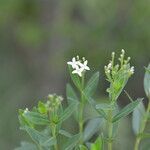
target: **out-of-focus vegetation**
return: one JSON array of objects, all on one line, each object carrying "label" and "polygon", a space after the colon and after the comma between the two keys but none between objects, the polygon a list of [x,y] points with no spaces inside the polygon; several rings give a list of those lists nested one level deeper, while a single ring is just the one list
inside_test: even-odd
[{"label": "out-of-focus vegetation", "polygon": [[[56,0],[0,0],[0,67],[1,71],[0,76],[0,149],[10,150],[17,146],[22,136],[23,136],[19,130],[19,124],[17,120],[17,110],[26,106],[30,108],[34,104],[36,104],[41,97],[50,93],[56,92],[61,94],[65,94],[64,84],[67,78],[66,67],[66,61],[73,55],[79,54],[79,55],[88,57],[90,67],[92,68],[99,69],[101,73],[101,78],[99,88],[104,94],[100,96],[99,92],[97,93],[99,97],[104,97],[106,93],[105,90],[106,85],[103,76],[103,67],[112,50],[119,50],[123,48],[126,50],[127,54],[131,56],[135,69],[136,74],[132,78],[126,89],[132,97],[144,97],[143,85],[144,65],[146,66],[150,60],[150,52],[149,47],[150,31],[149,27],[150,21],[150,1],[113,0],[92,0],[72,1],[68,0],[64,1]],[[131,144],[133,137],[128,119],[123,124],[129,126],[119,130],[123,133],[123,138],[119,138],[118,149],[130,149]],[[128,103],[127,98],[123,96],[119,99],[123,99],[121,104]]]}]

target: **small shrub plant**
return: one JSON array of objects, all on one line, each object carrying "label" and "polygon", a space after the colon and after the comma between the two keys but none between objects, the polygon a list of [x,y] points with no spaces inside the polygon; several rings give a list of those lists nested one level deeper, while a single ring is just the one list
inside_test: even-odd
[{"label": "small shrub plant", "polygon": [[[132,122],[133,130],[135,134],[136,138],[135,143],[134,150],[140,150],[140,143],[142,139],[150,137],[149,133],[145,132],[146,125],[150,117],[150,64],[146,69],[145,67],[144,87],[147,98],[149,99],[147,108],[143,103],[143,98],[139,98],[136,100],[132,99],[126,91],[126,93],[130,100],[130,103],[123,108],[119,110],[118,103],[119,97],[123,90],[129,79],[134,73],[134,67],[130,65],[130,57],[125,58],[125,52],[126,51],[122,50],[117,63],[115,58],[115,54],[113,51],[111,58],[107,66],[104,67],[106,78],[109,84],[107,91],[109,100],[105,103],[97,102],[93,97],[97,87],[99,80],[99,71],[93,74],[90,79],[87,79],[87,74],[90,69],[88,66],[88,61],[84,57],[80,60],[79,56],[72,58],[72,60],[67,63],[68,65],[69,72],[72,82],[66,86],[66,93],[67,107],[64,107],[63,102],[63,97],[56,94],[49,94],[43,101],[39,101],[37,106],[34,106],[30,111],[27,107],[25,110],[19,109],[19,115],[20,129],[28,133],[33,142],[21,142],[21,146],[15,149],[18,150],[103,150],[105,149],[112,150],[114,141],[116,139],[118,126],[121,119],[132,113]],[[78,132],[75,134],[70,133],[69,131],[63,128],[63,124],[70,116],[74,117],[78,125]],[[97,115],[91,118],[85,119],[84,115],[84,111],[87,104],[91,106],[90,108],[95,110]],[[101,132],[97,132],[99,128]]]}]

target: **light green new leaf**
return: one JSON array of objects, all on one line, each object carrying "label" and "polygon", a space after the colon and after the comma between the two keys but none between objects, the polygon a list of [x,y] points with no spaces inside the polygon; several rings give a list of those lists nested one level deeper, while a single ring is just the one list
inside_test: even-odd
[{"label": "light green new leaf", "polygon": [[96,72],[90,79],[87,84],[84,90],[84,94],[85,93],[87,97],[91,97],[94,93],[97,87],[99,79],[99,72]]},{"label": "light green new leaf", "polygon": [[145,108],[143,102],[142,101],[138,104],[137,108],[136,106],[133,112],[132,119],[132,124],[133,130],[136,135],[139,134],[140,125],[145,112]]},{"label": "light green new leaf", "polygon": [[114,116],[112,122],[115,122],[124,117],[131,113],[134,109],[136,106],[137,108],[137,106],[141,101],[143,99],[138,99],[135,101],[130,103],[122,109],[119,113]]},{"label": "light green new leaf", "polygon": [[38,111],[42,114],[46,114],[47,112],[47,110],[45,104],[40,101],[38,103]]},{"label": "light green new leaf", "polygon": [[80,90],[81,88],[81,84],[80,77],[76,74],[72,74],[72,70],[73,71],[71,67],[69,66],[68,65],[70,75],[73,82],[76,87]]},{"label": "light green new leaf", "polygon": [[41,114],[37,112],[26,112],[28,113],[24,113],[23,116],[30,122],[36,125],[48,125],[49,123],[49,121],[46,115]]},{"label": "light green new leaf", "polygon": [[99,131],[101,124],[102,126],[103,120],[102,118],[93,118],[95,119],[91,119],[87,124],[85,128],[83,133],[83,137],[84,141],[88,141],[95,133]]},{"label": "light green new leaf", "polygon": [[21,142],[21,146],[17,148],[14,149],[17,150],[37,150],[37,149],[36,145],[33,144],[28,142]]},{"label": "light green new leaf", "polygon": [[63,122],[64,121],[71,116],[74,111],[76,110],[79,103],[77,102],[72,102],[64,111],[61,115],[59,119],[59,122]]},{"label": "light green new leaf", "polygon": [[96,143],[92,143],[91,146],[90,150],[103,150],[103,141],[101,137],[100,137],[94,142]]},{"label": "light green new leaf", "polygon": [[72,138],[68,139],[66,144],[64,145],[63,150],[73,150],[74,147],[77,146],[78,142],[79,144],[80,138],[80,134],[76,134],[78,135],[74,135]]},{"label": "light green new leaf", "polygon": [[146,94],[149,99],[150,99],[150,63],[146,69],[145,75],[144,78],[144,89]]}]

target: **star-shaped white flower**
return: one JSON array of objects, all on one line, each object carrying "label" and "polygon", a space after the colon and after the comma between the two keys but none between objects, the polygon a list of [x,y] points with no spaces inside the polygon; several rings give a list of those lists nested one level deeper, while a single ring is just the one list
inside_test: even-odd
[{"label": "star-shaped white flower", "polygon": [[77,67],[73,72],[72,70],[72,74],[78,74],[81,78],[82,76],[83,68],[79,68],[77,65]]},{"label": "star-shaped white flower", "polygon": [[79,66],[81,67],[83,71],[85,70],[89,70],[91,69],[87,66],[88,62],[86,59],[83,63],[79,62]]},{"label": "star-shaped white flower", "polygon": [[72,66],[73,69],[76,69],[78,66],[78,60],[77,62],[74,56],[72,59],[72,61],[68,62],[67,63],[67,64]]}]

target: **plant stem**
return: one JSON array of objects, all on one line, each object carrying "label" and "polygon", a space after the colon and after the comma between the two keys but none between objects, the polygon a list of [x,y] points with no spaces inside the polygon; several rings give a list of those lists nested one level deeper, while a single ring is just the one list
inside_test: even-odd
[{"label": "plant stem", "polygon": [[52,132],[53,137],[56,139],[56,144],[54,146],[54,150],[58,150],[58,148],[56,136],[56,125],[54,124]]},{"label": "plant stem", "polygon": [[[145,114],[144,115],[143,120],[142,120],[139,134],[142,134],[143,133],[146,126],[146,125],[148,118],[150,110],[150,101],[149,101],[147,109]],[[142,138],[138,135],[137,135],[135,143],[134,150],[138,150],[139,148],[140,142]]]},{"label": "plant stem", "polygon": [[112,150],[112,138],[113,130],[112,117],[113,117],[112,114],[112,109],[110,109],[108,113],[108,139],[109,137],[108,142],[108,150]]},{"label": "plant stem", "polygon": [[83,134],[82,136],[83,130],[83,123],[84,125],[83,117],[84,103],[84,96],[82,92],[83,92],[84,86],[84,74],[82,75],[81,84],[81,88],[80,92],[81,100],[79,114],[79,133],[81,134],[80,143],[81,144],[83,144]]}]

